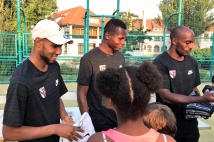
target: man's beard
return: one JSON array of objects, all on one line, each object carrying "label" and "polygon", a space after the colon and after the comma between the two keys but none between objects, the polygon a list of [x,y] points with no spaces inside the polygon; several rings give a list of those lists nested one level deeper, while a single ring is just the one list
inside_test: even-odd
[{"label": "man's beard", "polygon": [[40,52],[39,54],[42,59],[48,64],[50,62],[49,58],[47,58],[44,54],[44,52]]}]

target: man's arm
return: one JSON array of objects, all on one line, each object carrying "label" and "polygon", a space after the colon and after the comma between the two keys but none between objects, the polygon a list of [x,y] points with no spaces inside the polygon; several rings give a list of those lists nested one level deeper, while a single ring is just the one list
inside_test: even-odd
[{"label": "man's arm", "polygon": [[202,96],[198,97],[192,96],[187,96],[180,94],[172,93],[167,89],[161,89],[158,91],[160,96],[163,101],[164,102],[170,104],[186,104],[190,103],[205,102],[214,102],[214,96],[212,94],[214,93],[210,92],[206,93]]},{"label": "man's arm", "polygon": [[79,107],[81,114],[85,113],[83,112],[88,112],[88,107],[87,98],[86,98],[89,87],[90,86],[83,85],[78,83],[77,88],[77,99]]},{"label": "man's arm", "polygon": [[200,92],[196,86],[195,88],[194,86],[193,91],[196,91],[200,96]]},{"label": "man's arm", "polygon": [[53,124],[51,125],[44,126],[38,127],[31,127],[27,126],[15,127],[4,125],[3,126],[3,136],[5,140],[18,141],[26,140],[30,140],[47,137],[53,135],[57,135],[64,138],[68,139],[72,141],[72,139],[76,139],[77,141],[76,137],[82,138],[81,137],[78,133],[74,132],[77,131],[83,132],[83,130],[79,128],[73,127],[69,125],[57,124]]},{"label": "man's arm", "polygon": [[74,123],[74,122],[71,117],[71,116],[68,115],[66,110],[65,109],[63,102],[61,98],[59,98],[59,103],[60,107],[59,105],[60,109],[60,117],[62,121],[63,124],[68,124],[73,125]]}]

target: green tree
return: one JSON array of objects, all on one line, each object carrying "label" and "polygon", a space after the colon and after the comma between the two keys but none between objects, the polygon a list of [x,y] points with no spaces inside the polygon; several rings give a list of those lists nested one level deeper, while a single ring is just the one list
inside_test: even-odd
[{"label": "green tree", "polygon": [[[196,49],[194,50],[189,54],[196,58],[199,62],[199,68],[204,69],[208,71],[210,68],[211,62],[209,61],[213,61],[209,58],[213,56],[212,55],[211,48],[204,48],[202,49]],[[206,75],[206,71],[204,75],[204,72],[201,72],[201,76],[205,76]]]},{"label": "green tree", "polygon": [[192,55],[192,56],[197,58],[201,60],[204,58],[209,57],[211,57],[211,48],[205,48],[201,49],[196,49],[191,52],[190,55]]},{"label": "green tree", "polygon": [[135,14],[130,12],[130,11],[126,12],[120,12],[120,19],[123,20],[127,27],[128,31],[133,29],[134,28],[133,23],[134,22],[138,20],[139,20],[139,16]]},{"label": "green tree", "polygon": [[[190,28],[194,31],[196,36],[198,36],[205,32],[207,30],[212,26],[214,25],[214,15],[212,11],[212,10],[214,7],[214,0],[183,0],[182,3],[181,24],[186,26]],[[178,12],[179,0],[162,0],[159,4],[159,9],[162,13],[162,18],[159,16],[155,18],[158,23],[160,23],[162,20],[163,24],[169,16],[170,15],[173,13],[177,13]],[[168,24],[167,28],[169,31],[173,29],[177,24],[177,16],[173,16],[170,20]]]},{"label": "green tree", "polygon": [[[57,7],[56,0],[20,0],[20,3],[22,11],[24,11],[28,25],[28,31],[30,30],[31,25],[34,25],[39,21],[46,18],[51,18],[51,13],[56,11],[57,9]],[[17,17],[17,0],[0,0],[0,19],[3,19],[1,20],[0,21],[0,31],[3,32],[17,32],[17,26],[18,22]],[[23,13],[21,11],[21,21],[22,31],[24,28]],[[3,9],[1,10],[2,5],[3,5]]]},{"label": "green tree", "polygon": [[[129,55],[131,54],[126,54],[126,51],[132,51],[134,50],[130,47],[132,46],[139,45],[137,46],[141,47],[145,39],[149,39],[142,36],[146,34],[146,31],[144,31],[142,26],[138,28],[137,29],[134,25],[134,23],[138,21],[141,22],[142,22],[142,19],[139,19],[139,16],[135,14],[130,12],[130,11],[126,12],[120,12],[120,19],[123,20],[127,27],[127,32],[128,34],[126,40],[126,46],[123,48],[122,53],[125,55]],[[133,35],[135,36],[132,36]]]}]

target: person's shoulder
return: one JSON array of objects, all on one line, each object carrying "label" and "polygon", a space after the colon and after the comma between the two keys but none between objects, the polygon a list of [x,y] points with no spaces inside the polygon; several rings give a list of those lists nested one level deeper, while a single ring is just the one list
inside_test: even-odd
[{"label": "person's shoulder", "polygon": [[82,56],[85,57],[91,57],[89,56],[94,55],[100,52],[100,49],[97,47],[94,48]]},{"label": "person's shoulder", "polygon": [[97,132],[99,133],[96,133],[89,138],[87,142],[103,142],[104,140],[102,134],[102,132]]},{"label": "person's shoulder", "polygon": [[154,60],[161,60],[166,58],[167,57],[167,53],[165,52],[162,53],[156,56]]},{"label": "person's shoulder", "polygon": [[194,57],[190,55],[186,55],[186,57],[185,57],[187,60],[196,64],[197,63],[197,59]]},{"label": "person's shoulder", "polygon": [[27,74],[13,74],[11,78],[10,79],[10,84],[14,84],[13,85],[17,84],[21,84],[26,86],[30,86],[32,82],[32,78],[33,79],[31,75],[30,76],[28,72]]},{"label": "person's shoulder", "polygon": [[176,142],[175,139],[168,135],[164,134],[162,134],[160,133],[157,139],[157,142],[165,142],[164,135],[165,135],[167,142]]},{"label": "person's shoulder", "polygon": [[17,66],[13,73],[12,77],[15,76],[13,77],[21,78],[25,77],[32,73],[32,72],[31,68],[29,64],[29,60],[28,59],[22,62],[22,63]]},{"label": "person's shoulder", "polygon": [[167,54],[168,53],[164,52],[155,57],[155,59],[153,61],[154,64],[165,64],[167,60],[166,57],[167,59]]},{"label": "person's shoulder", "polygon": [[119,51],[115,51],[114,55],[118,57],[125,58],[123,54]]},{"label": "person's shoulder", "polygon": [[186,57],[192,60],[196,61],[198,60],[194,57],[190,55],[186,55]]},{"label": "person's shoulder", "polygon": [[52,62],[54,63],[49,63],[48,66],[58,68],[60,67],[59,63],[56,61]]},{"label": "person's shoulder", "polygon": [[176,142],[174,138],[168,135],[165,135],[167,140],[167,142]]}]

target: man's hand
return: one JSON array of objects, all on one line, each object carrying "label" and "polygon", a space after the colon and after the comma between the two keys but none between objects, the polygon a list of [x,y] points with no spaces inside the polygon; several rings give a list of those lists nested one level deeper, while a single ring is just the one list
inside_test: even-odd
[{"label": "man's hand", "polygon": [[206,93],[202,96],[205,100],[207,102],[214,102],[214,92],[208,92]]},{"label": "man's hand", "polygon": [[61,137],[68,139],[69,141],[73,141],[73,140],[77,141],[79,139],[77,138],[82,138],[82,136],[76,132],[85,132],[81,129],[70,125],[64,124],[57,124],[55,130],[56,128],[56,134]]},{"label": "man's hand", "polygon": [[73,119],[68,115],[67,115],[63,118],[62,123],[63,124],[73,125],[74,123]]}]

